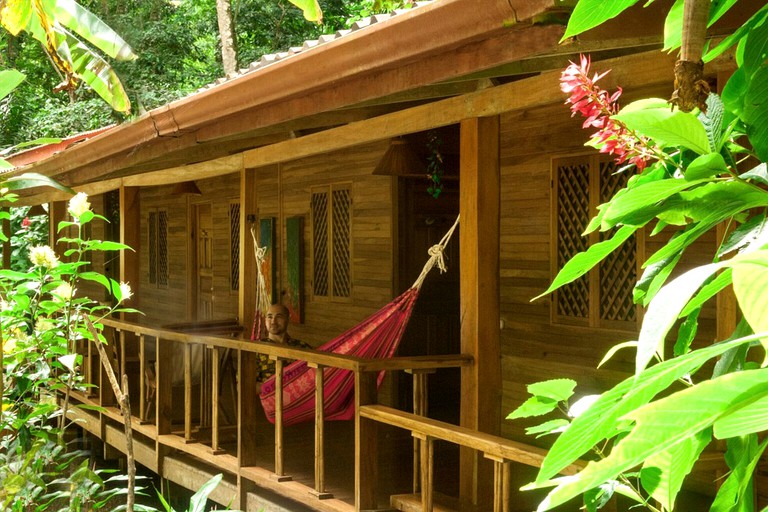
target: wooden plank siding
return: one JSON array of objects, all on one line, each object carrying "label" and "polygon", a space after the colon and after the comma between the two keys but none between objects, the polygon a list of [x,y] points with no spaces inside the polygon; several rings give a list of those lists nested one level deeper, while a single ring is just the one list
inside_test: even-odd
[{"label": "wooden plank siding", "polygon": [[[386,149],[388,143],[373,143],[324,155],[309,157],[255,170],[258,211],[259,218],[276,217],[277,269],[277,286],[278,298],[286,287],[285,265],[286,259],[286,239],[285,222],[288,217],[301,216],[304,220],[304,323],[291,325],[291,335],[316,346],[330,340],[376,311],[391,300],[393,292],[393,212],[394,194],[389,176],[372,176],[372,171]],[[352,198],[351,215],[351,268],[352,286],[350,299],[329,299],[325,297],[314,297],[312,293],[312,229],[310,215],[310,200],[311,188],[330,184],[349,184]]]},{"label": "wooden plank siding", "polygon": [[[626,377],[634,370],[634,350],[619,351],[602,369],[595,368],[608,349],[615,344],[636,338],[636,331],[628,331],[564,325],[553,321],[550,295],[530,303],[532,298],[544,291],[554,277],[551,267],[552,222],[551,218],[552,188],[551,161],[552,157],[590,153],[582,144],[590,137],[591,131],[581,129],[581,118],[571,118],[567,105],[557,104],[505,113],[501,117],[501,153],[500,292],[502,389],[502,418],[529,397],[525,385],[538,381],[561,377],[573,378],[580,384],[576,391],[580,395],[602,392]],[[703,262],[714,251],[714,237],[703,239],[689,249],[690,255],[680,263],[677,272]],[[524,428],[536,423],[522,420],[510,421],[502,419],[501,431],[505,437],[546,446],[548,439],[533,440],[525,435]],[[714,307],[702,312],[698,340],[706,344],[714,339],[715,317]],[[628,90],[622,100],[623,105],[638,97],[668,97],[671,90],[654,87]],[[663,245],[669,235],[661,234],[639,244],[638,254],[648,256]]]}]

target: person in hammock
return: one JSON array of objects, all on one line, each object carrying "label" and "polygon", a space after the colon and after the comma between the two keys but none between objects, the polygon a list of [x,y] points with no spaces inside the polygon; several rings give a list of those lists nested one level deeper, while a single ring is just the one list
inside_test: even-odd
[{"label": "person in hammock", "polygon": [[[288,308],[281,304],[273,304],[268,310],[265,317],[265,324],[267,332],[267,336],[259,340],[263,342],[279,343],[298,348],[311,349],[312,347],[306,343],[291,337],[288,332],[289,321],[290,317]],[[267,380],[275,374],[275,361],[271,359],[265,354],[258,354],[257,379],[260,384]]]}]

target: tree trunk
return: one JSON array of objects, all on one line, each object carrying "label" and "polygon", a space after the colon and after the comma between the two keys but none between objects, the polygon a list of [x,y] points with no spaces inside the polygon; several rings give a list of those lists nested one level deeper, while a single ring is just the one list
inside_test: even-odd
[{"label": "tree trunk", "polygon": [[216,5],[219,31],[220,35],[223,67],[225,75],[235,73],[237,68],[236,53],[233,30],[233,25],[231,11],[231,4],[230,0],[217,0]]},{"label": "tree trunk", "polygon": [[678,106],[682,111],[689,112],[697,107],[702,111],[706,111],[706,100],[709,93],[709,86],[703,76],[703,69],[702,54],[706,37],[707,24],[709,17],[710,0],[685,0],[682,39],[680,56],[675,66],[675,89],[671,102]]}]

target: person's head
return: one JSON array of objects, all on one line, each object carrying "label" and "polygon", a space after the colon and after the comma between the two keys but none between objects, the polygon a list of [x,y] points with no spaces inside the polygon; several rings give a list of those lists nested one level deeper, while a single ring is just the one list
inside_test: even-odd
[{"label": "person's head", "polygon": [[268,310],[266,314],[265,321],[268,336],[271,340],[281,342],[283,341],[287,334],[289,319],[289,312],[286,306],[279,304],[273,304]]}]

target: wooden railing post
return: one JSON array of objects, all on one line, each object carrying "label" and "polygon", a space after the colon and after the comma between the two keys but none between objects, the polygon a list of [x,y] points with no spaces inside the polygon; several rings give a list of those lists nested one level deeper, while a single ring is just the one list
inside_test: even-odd
[{"label": "wooden railing post", "polygon": [[376,495],[375,490],[377,478],[378,464],[377,433],[378,426],[376,421],[365,418],[360,415],[361,406],[377,403],[376,372],[364,372],[356,371],[355,376],[355,484],[355,510],[358,512],[362,510],[371,510],[376,508]]},{"label": "wooden railing post", "polygon": [[[413,413],[422,416],[427,416],[428,412],[428,375],[436,372],[434,369],[419,370],[409,369],[405,372],[412,374],[413,382]],[[421,481],[420,470],[421,442],[418,437],[414,437],[413,442],[413,493],[419,492]]]},{"label": "wooden railing post", "polygon": [[211,374],[212,385],[211,394],[211,426],[212,430],[211,447],[213,454],[220,454],[225,451],[220,448],[219,437],[219,411],[220,405],[219,401],[220,393],[219,371],[221,360],[221,353],[219,347],[214,346],[212,349]]},{"label": "wooden railing post", "polygon": [[184,344],[183,349],[184,383],[184,408],[185,442],[190,443],[195,441],[192,436],[192,373],[191,362],[192,356],[191,352],[193,347],[192,344]]},{"label": "wooden railing post", "polygon": [[238,362],[237,366],[238,384],[238,417],[237,421],[238,433],[238,444],[237,448],[238,458],[238,467],[254,466],[257,461],[256,455],[257,437],[256,427],[257,421],[257,406],[255,398],[258,385],[254,370],[258,364],[258,354],[243,350],[237,350]]},{"label": "wooden railing post", "polygon": [[324,370],[323,366],[311,363],[307,363],[309,367],[314,368],[315,374],[315,489],[313,494],[319,499],[326,499],[334,497],[331,493],[325,492],[324,459]]},{"label": "wooden railing post", "polygon": [[171,341],[165,340],[165,341],[158,336],[156,339],[156,355],[155,370],[156,390],[155,394],[156,408],[156,425],[158,435],[170,434],[172,427],[172,379],[173,349]]},{"label": "wooden railing post", "polygon": [[419,439],[421,452],[420,457],[421,493],[422,512],[432,512],[433,508],[433,492],[434,460],[434,438],[416,432],[412,432],[413,437]]},{"label": "wooden railing post", "polygon": [[141,397],[139,401],[139,423],[147,423],[147,407],[149,404],[149,387],[150,383],[148,382],[149,376],[147,372],[147,351],[143,334],[137,333],[136,334],[139,338],[139,396]]},{"label": "wooden railing post", "polygon": [[501,457],[495,456],[485,453],[485,458],[492,460],[494,465],[493,478],[493,512],[509,512],[510,472],[510,462]]},{"label": "wooden railing post", "polygon": [[278,482],[293,480],[290,476],[285,475],[284,460],[284,439],[283,410],[283,377],[284,359],[273,356],[269,358],[275,361],[275,472],[274,477]]}]

